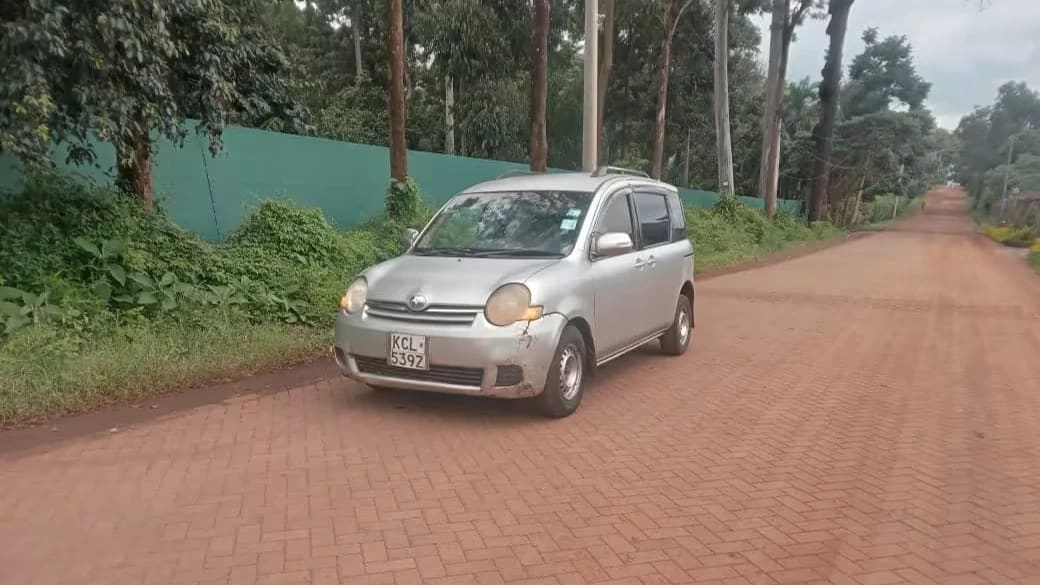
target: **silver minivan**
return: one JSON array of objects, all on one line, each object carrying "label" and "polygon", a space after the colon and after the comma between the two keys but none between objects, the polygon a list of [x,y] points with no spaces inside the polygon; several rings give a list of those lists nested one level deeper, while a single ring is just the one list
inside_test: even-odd
[{"label": "silver minivan", "polygon": [[353,281],[342,298],[335,328],[335,359],[345,374],[377,389],[396,388],[508,398],[535,397],[546,415],[563,418],[576,410],[594,369],[648,342],[659,339],[663,352],[678,356],[688,349],[694,324],[694,250],[686,234],[683,208],[675,188],[632,171],[605,166],[593,173],[561,173],[512,176],[475,185],[450,199],[421,232],[408,231],[409,248],[403,255],[371,267]]}]

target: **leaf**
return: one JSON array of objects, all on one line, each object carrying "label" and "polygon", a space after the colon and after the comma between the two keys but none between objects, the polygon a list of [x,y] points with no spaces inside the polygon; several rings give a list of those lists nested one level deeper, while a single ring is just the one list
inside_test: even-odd
[{"label": "leaf", "polygon": [[0,315],[13,316],[19,314],[21,309],[20,305],[7,301],[0,301]]},{"label": "leaf", "polygon": [[91,241],[81,237],[76,237],[73,241],[82,249],[86,251],[96,258],[102,258],[102,251]]},{"label": "leaf", "polygon": [[133,295],[124,294],[113,297],[113,301],[114,300],[121,303],[132,304],[135,300]]},{"label": "leaf", "polygon": [[110,264],[107,266],[109,274],[122,286],[125,286],[127,276],[125,269],[121,266],[117,264]]},{"label": "leaf", "polygon": [[177,303],[174,296],[170,295],[164,295],[162,301],[161,306],[161,310],[166,311],[172,311],[177,307]]},{"label": "leaf", "polygon": [[18,289],[12,287],[0,286],[0,300],[5,299],[13,299],[22,298],[25,293]]},{"label": "leaf", "polygon": [[105,258],[123,255],[126,251],[127,243],[123,240],[110,239],[102,241],[101,253]]},{"label": "leaf", "polygon": [[176,276],[171,272],[166,272],[162,277],[159,283],[159,287],[168,287],[176,281]]},{"label": "leaf", "polygon": [[141,286],[150,289],[155,288],[155,284],[153,280],[147,275],[143,273],[139,272],[133,272],[128,275],[128,279],[132,280]]},{"label": "leaf", "polygon": [[9,334],[31,323],[33,321],[29,318],[24,316],[12,316],[7,319],[5,323],[5,333]]},{"label": "leaf", "polygon": [[103,301],[107,301],[112,293],[112,288],[110,284],[102,280],[94,283],[91,288],[95,295],[99,297]]},{"label": "leaf", "polygon": [[149,305],[154,304],[158,302],[158,300],[153,292],[146,291],[138,294],[137,299],[137,303],[141,305]]},{"label": "leaf", "polygon": [[64,315],[64,311],[59,307],[48,305],[40,308],[40,316],[47,320],[52,319],[59,319]]}]

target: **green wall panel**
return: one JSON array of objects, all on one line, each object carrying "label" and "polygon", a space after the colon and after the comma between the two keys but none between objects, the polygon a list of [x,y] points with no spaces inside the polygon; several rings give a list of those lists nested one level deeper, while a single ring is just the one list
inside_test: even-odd
[{"label": "green wall panel", "polygon": [[[331,223],[349,228],[381,213],[389,176],[388,148],[244,128],[232,127],[223,132],[224,149],[214,157],[210,155],[206,138],[191,130],[181,147],[158,137],[153,180],[159,202],[176,223],[213,241],[225,238],[263,199],[290,198],[301,205],[321,208]],[[461,157],[428,152],[408,151],[409,170],[430,205],[439,206],[456,193],[476,183],[492,179],[509,170],[526,170],[525,164]],[[114,149],[106,143],[96,144],[97,164],[79,167],[64,164],[65,153],[59,148],[55,153],[56,167],[95,184],[111,184],[114,176]],[[22,185],[22,166],[9,155],[0,156],[0,190],[15,191]],[[712,192],[680,189],[681,196],[688,204],[710,208],[720,197]],[[783,201],[780,208],[797,211],[801,202]],[[743,200],[761,210],[763,200],[744,196]]]}]

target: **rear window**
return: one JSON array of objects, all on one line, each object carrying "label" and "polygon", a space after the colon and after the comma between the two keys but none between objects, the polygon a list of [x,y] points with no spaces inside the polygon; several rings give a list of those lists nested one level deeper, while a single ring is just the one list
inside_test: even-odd
[{"label": "rear window", "polygon": [[664,194],[638,192],[633,195],[641,234],[641,240],[644,247],[654,246],[671,241],[672,237],[667,201]]}]

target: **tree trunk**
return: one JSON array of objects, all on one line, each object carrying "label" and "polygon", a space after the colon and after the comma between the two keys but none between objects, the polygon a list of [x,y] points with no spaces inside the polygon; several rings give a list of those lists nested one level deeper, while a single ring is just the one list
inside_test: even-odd
[{"label": "tree trunk", "polygon": [[865,187],[866,179],[866,173],[864,173],[856,196],[851,225],[854,226],[858,223],[859,211],[862,199],[862,195]]},{"label": "tree trunk", "polygon": [[604,127],[605,103],[614,57],[615,25],[615,0],[604,0],[604,15],[603,48],[600,64],[597,93],[597,127],[599,152],[598,160],[605,165],[608,161],[605,145],[606,140]]},{"label": "tree trunk", "polygon": [[717,152],[719,176],[719,189],[721,194],[731,196],[735,194],[729,109],[728,80],[728,40],[729,0],[715,0],[716,36],[714,74],[715,85],[714,92],[714,104],[717,139]]},{"label": "tree trunk", "polygon": [[763,134],[759,178],[759,194],[764,200],[764,209],[767,217],[772,218],[775,214],[777,202],[777,194],[772,182],[772,173],[774,154],[778,149],[780,128],[778,123],[782,100],[783,79],[781,75],[780,66],[782,57],[784,36],[791,0],[773,0],[770,30],[770,37],[766,85],[766,100],[763,121]]},{"label": "tree trunk", "polygon": [[547,59],[549,24],[549,0],[534,0],[530,51],[532,79],[530,101],[530,169],[536,172],[545,172],[547,167],[547,142],[546,119],[547,89]]},{"label": "tree trunk", "polygon": [[399,181],[407,178],[407,157],[405,128],[404,57],[402,0],[388,0],[388,33],[387,37],[390,75],[389,82],[390,170],[392,180]]},{"label": "tree trunk", "polygon": [[687,129],[682,167],[682,175],[681,182],[682,186],[687,187],[689,186],[689,172],[691,152],[692,129]]},{"label": "tree trunk", "polygon": [[117,184],[124,190],[136,196],[140,201],[145,210],[150,211],[154,210],[154,198],[150,144],[150,138],[148,134],[148,125],[146,121],[142,121],[132,134],[130,143],[125,143],[117,146]]},{"label": "tree trunk", "polygon": [[821,109],[821,118],[813,132],[815,147],[814,180],[809,219],[813,221],[820,221],[825,215],[825,205],[828,196],[833,145],[833,135],[837,117],[840,85],[842,70],[842,54],[850,10],[854,0],[830,0],[829,10],[830,20],[827,29],[830,41],[819,90]]},{"label": "tree trunk", "polygon": [[454,93],[453,80],[451,75],[446,75],[445,80],[445,153],[452,155],[455,153],[455,130],[454,107]]},{"label": "tree trunk", "polygon": [[664,19],[664,33],[661,39],[658,79],[658,93],[653,140],[652,164],[651,177],[660,180],[663,172],[664,147],[665,135],[671,48],[674,31],[679,15],[678,0],[669,0],[666,5]]},{"label": "tree trunk", "polygon": [[359,83],[362,78],[362,73],[363,65],[361,47],[361,34],[360,30],[361,24],[361,13],[362,9],[360,0],[355,0],[353,4],[353,12],[351,16],[351,25],[354,49],[355,69],[355,83]]}]

